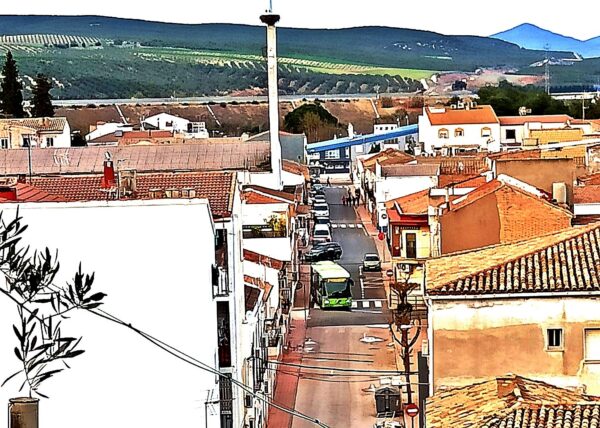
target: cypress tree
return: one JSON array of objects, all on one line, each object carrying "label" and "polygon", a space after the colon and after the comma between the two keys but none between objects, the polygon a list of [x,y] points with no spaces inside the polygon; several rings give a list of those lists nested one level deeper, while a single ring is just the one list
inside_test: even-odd
[{"label": "cypress tree", "polygon": [[18,118],[21,118],[25,116],[23,108],[22,84],[18,79],[18,71],[16,63],[10,50],[6,55],[6,61],[2,70],[3,78],[1,85],[0,102],[0,108],[6,115]]},{"label": "cypress tree", "polygon": [[35,80],[35,84],[32,89],[33,95],[32,104],[33,104],[31,112],[33,117],[54,117],[54,108],[52,104],[50,92],[52,85],[48,77],[42,74],[38,74]]}]

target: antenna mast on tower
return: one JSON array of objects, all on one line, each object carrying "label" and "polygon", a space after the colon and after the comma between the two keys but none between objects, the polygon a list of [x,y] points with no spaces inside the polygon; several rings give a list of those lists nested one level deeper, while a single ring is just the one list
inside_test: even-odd
[{"label": "antenna mast on tower", "polygon": [[545,70],[545,91],[549,96],[550,94],[550,77],[549,56],[549,50],[550,48],[548,43],[546,43],[544,47],[545,51],[545,58],[544,62]]}]

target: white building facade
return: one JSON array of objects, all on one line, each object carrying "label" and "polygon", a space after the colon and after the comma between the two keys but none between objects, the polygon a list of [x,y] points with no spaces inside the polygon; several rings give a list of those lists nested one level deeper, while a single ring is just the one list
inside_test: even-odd
[{"label": "white building facade", "polygon": [[423,114],[419,116],[419,141],[425,154],[432,154],[453,155],[478,151],[496,152],[500,150],[500,126],[499,121],[491,106],[478,106],[474,105],[464,105],[460,107],[424,107]]}]

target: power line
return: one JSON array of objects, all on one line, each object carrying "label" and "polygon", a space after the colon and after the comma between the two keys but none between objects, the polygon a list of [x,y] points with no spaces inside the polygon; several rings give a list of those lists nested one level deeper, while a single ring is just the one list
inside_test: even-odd
[{"label": "power line", "polygon": [[[281,365],[286,366],[301,368],[311,369],[316,370],[322,370],[343,372],[348,373],[360,373],[383,374],[391,374],[395,375],[404,374],[404,371],[382,370],[355,369],[348,368],[332,367],[317,366],[284,362],[282,361],[265,361],[269,364]],[[419,372],[409,372],[412,374],[416,374]]]}]

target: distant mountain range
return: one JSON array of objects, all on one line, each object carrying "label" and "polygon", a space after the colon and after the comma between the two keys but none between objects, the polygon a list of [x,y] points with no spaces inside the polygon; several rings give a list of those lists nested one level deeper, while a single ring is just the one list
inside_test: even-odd
[{"label": "distant mountain range", "polygon": [[545,49],[546,44],[552,51],[569,51],[576,52],[586,58],[600,57],[600,36],[586,40],[581,40],[571,37],[566,36],[549,31],[532,24],[525,23],[508,30],[495,34],[490,37],[513,43],[527,49],[541,50]]}]

